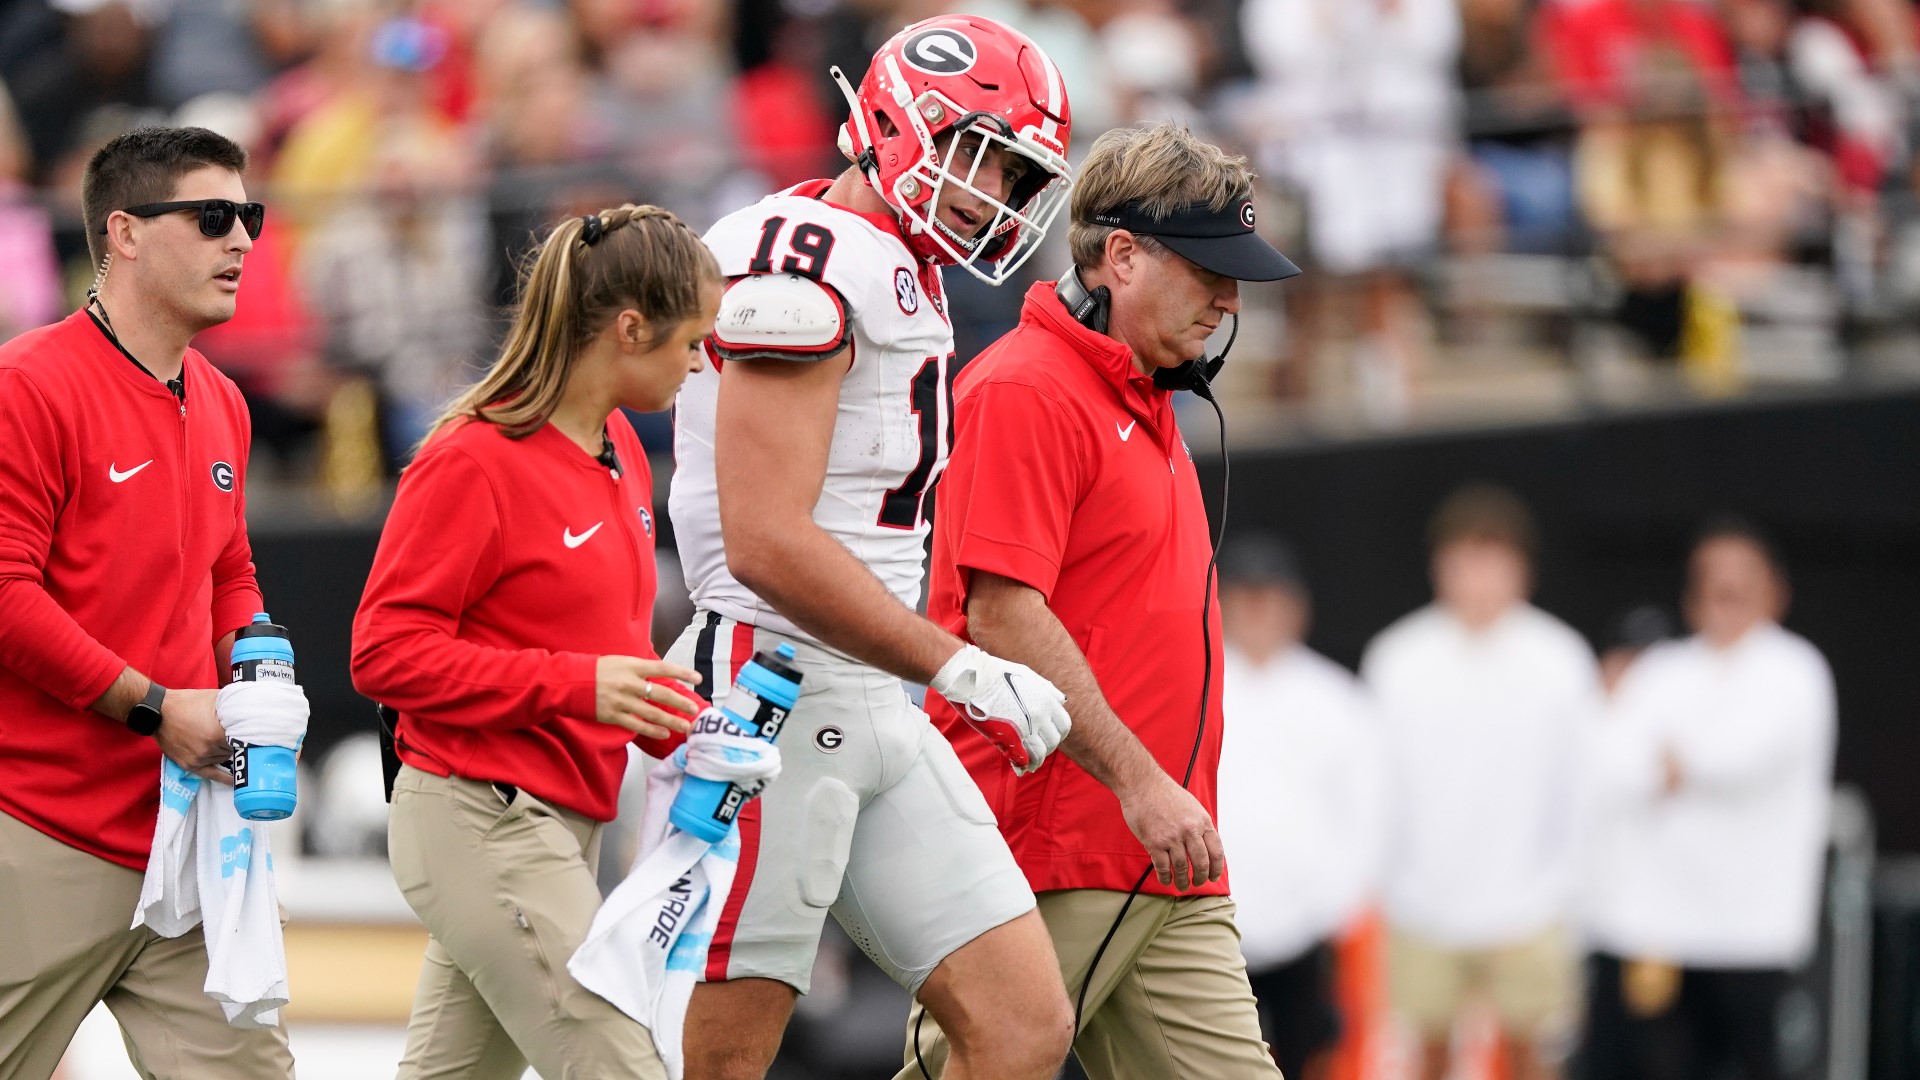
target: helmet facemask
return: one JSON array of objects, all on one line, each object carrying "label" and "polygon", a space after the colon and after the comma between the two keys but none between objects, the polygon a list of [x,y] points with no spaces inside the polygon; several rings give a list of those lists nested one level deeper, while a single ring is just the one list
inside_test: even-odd
[{"label": "helmet facemask", "polygon": [[[872,118],[895,124],[903,118],[921,149],[917,159],[886,187],[870,156],[863,155],[858,163],[875,191],[894,208],[907,228],[911,248],[936,261],[959,266],[991,286],[1003,283],[1035,252],[1071,189],[1070,168],[1064,157],[1031,128],[1015,132],[1004,118],[991,112],[967,112],[936,89],[909,100],[892,56],[883,61],[893,70],[894,108]],[[991,215],[973,238],[961,237],[937,217],[937,210],[949,184],[968,194]],[[1028,171],[1001,200],[978,187],[979,171],[991,148],[1014,154],[1028,162]],[[857,95],[835,69],[866,144],[872,145]],[[958,160],[963,147],[971,144],[980,148],[970,161]],[[939,136],[952,133],[942,151]]]},{"label": "helmet facemask", "polygon": [[[975,113],[952,125],[943,154],[934,135],[920,132],[928,150],[922,161],[897,180],[887,201],[895,205],[914,233],[927,235],[948,260],[991,285],[1001,284],[1031,256],[1064,203],[1070,187],[1063,162],[1048,163],[1053,155],[1035,143],[1009,131],[1003,120],[991,114]],[[991,216],[972,238],[961,237],[937,213],[949,185],[968,194]],[[1028,172],[998,199],[979,187],[979,171],[993,148],[1018,156],[1028,163]],[[970,145],[979,148],[968,162],[961,154]]]}]

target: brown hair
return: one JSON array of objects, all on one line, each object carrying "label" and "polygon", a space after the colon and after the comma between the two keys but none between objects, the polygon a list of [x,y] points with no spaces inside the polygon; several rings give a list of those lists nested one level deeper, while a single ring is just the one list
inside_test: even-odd
[{"label": "brown hair", "polygon": [[1735,514],[1723,513],[1708,518],[1694,534],[1691,550],[1696,553],[1711,543],[1726,541],[1744,543],[1755,551],[1767,564],[1777,579],[1783,584],[1788,580],[1785,562],[1778,546],[1771,535],[1753,521]]},{"label": "brown hair", "polygon": [[[1093,215],[1136,202],[1153,220],[1163,220],[1180,207],[1203,202],[1216,212],[1252,197],[1252,176],[1245,157],[1232,156],[1177,124],[1161,123],[1148,126],[1110,129],[1095,140],[1078,169],[1073,190],[1068,239],[1074,266],[1086,271],[1097,267],[1103,258],[1106,239],[1115,229],[1090,222]],[[1160,247],[1150,236],[1137,237],[1150,251]]]},{"label": "brown hair", "polygon": [[183,176],[205,167],[223,168],[238,174],[245,171],[249,159],[245,150],[233,141],[208,129],[196,127],[139,128],[114,138],[96,151],[86,166],[82,183],[82,214],[90,256],[97,267],[109,251],[104,231],[106,219],[112,212],[144,204],[167,201]]},{"label": "brown hair", "polygon": [[570,219],[555,227],[523,269],[512,325],[500,354],[485,375],[450,403],[430,429],[423,444],[449,422],[464,417],[495,423],[511,438],[525,437],[543,425],[559,402],[579,351],[626,307],[639,311],[658,336],[698,313],[702,286],[722,280],[716,260],[699,236],[672,212],[655,206],[628,204],[593,215]]},{"label": "brown hair", "polygon": [[1536,550],[1537,534],[1533,516],[1522,500],[1506,488],[1478,482],[1456,490],[1444,500],[1431,519],[1428,531],[1429,548],[1435,552],[1457,541],[1490,541],[1509,545],[1531,562]]}]

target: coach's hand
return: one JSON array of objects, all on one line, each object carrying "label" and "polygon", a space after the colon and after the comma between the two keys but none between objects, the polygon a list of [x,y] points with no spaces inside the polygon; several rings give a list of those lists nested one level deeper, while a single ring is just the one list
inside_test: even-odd
[{"label": "coach's hand", "polygon": [[679,691],[700,682],[700,676],[690,669],[663,661],[616,655],[599,656],[596,666],[596,719],[601,723],[624,728],[641,737],[661,739],[676,731],[686,734],[700,708],[698,703]]},{"label": "coach's hand", "polygon": [[203,778],[229,784],[233,783],[231,774],[220,766],[232,758],[232,749],[225,730],[217,716],[215,707],[218,691],[209,689],[168,689],[162,703],[160,724],[153,737],[164,755],[183,768]]},{"label": "coach's hand", "polygon": [[1156,766],[1138,782],[1117,791],[1127,825],[1148,851],[1159,881],[1183,891],[1220,878],[1225,870],[1224,852],[1214,822],[1200,801]]},{"label": "coach's hand", "polygon": [[1069,733],[1072,721],[1065,707],[1065,695],[1026,665],[995,657],[970,644],[957,651],[935,675],[929,687],[957,707],[965,718],[1008,758],[1018,774],[1034,772]]}]

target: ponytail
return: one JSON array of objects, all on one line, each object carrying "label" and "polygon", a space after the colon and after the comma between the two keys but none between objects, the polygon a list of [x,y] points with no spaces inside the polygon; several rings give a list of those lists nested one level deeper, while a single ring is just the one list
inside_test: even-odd
[{"label": "ponytail", "polygon": [[543,426],[560,401],[577,356],[623,309],[636,309],[659,334],[698,313],[702,286],[721,281],[718,265],[702,240],[674,213],[652,205],[627,205],[563,222],[552,230],[523,270],[513,322],[500,354],[483,377],[449,404],[422,441],[422,446],[455,420],[472,419],[497,424],[510,438],[523,438]]}]

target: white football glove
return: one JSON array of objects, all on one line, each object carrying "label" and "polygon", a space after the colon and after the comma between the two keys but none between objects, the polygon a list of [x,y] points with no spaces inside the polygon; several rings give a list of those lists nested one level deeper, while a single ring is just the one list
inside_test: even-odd
[{"label": "white football glove", "polygon": [[1064,704],[1065,695],[1026,665],[994,657],[975,646],[967,645],[946,662],[930,683],[930,688],[955,705],[965,718],[1008,758],[1017,773],[1026,774],[1035,771],[1068,734],[1072,723]]}]

